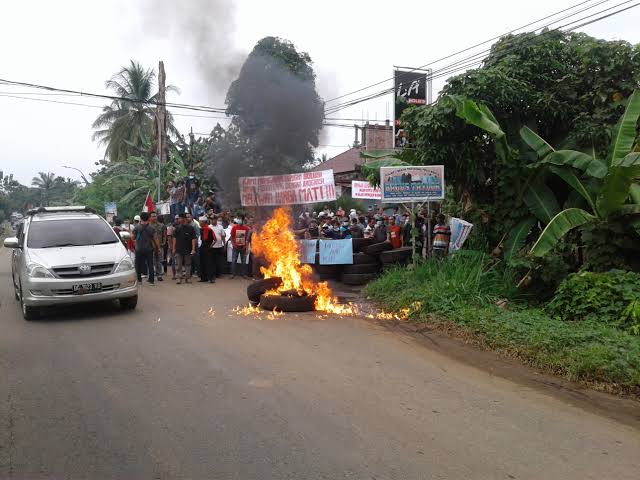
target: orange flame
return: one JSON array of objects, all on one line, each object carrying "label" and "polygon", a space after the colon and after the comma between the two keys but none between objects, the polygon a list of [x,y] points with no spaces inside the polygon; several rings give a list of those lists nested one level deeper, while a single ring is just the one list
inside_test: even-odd
[{"label": "orange flame", "polygon": [[317,295],[315,306],[316,310],[340,314],[348,314],[353,313],[353,305],[340,305],[326,282],[315,282],[312,276],[312,269],[309,265],[300,263],[298,243],[291,228],[290,211],[286,208],[277,208],[274,212],[272,217],[267,221],[258,234],[254,235],[252,246],[253,252],[257,255],[262,255],[268,263],[268,267],[260,267],[265,278],[280,277],[283,283],[276,291],[268,292],[273,294],[289,290],[296,290],[301,293],[313,294]]}]

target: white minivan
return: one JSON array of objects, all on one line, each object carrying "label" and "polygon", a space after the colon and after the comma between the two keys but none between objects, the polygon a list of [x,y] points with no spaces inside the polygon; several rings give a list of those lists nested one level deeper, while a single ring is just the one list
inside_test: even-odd
[{"label": "white minivan", "polygon": [[18,228],[16,237],[4,239],[4,247],[12,249],[12,276],[16,299],[20,302],[24,319],[29,320],[40,317],[41,307],[116,299],[123,309],[134,309],[137,304],[138,291],[137,278],[133,262],[121,240],[105,219],[86,207],[42,207],[29,211]]}]

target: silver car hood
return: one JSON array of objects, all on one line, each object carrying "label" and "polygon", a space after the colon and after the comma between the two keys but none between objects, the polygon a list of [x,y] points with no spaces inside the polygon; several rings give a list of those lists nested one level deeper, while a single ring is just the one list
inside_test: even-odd
[{"label": "silver car hood", "polygon": [[28,252],[29,259],[33,262],[40,264],[47,268],[52,268],[77,265],[85,263],[90,264],[119,263],[126,254],[126,248],[119,242],[111,244],[84,246],[76,246],[45,248],[34,249],[30,248]]}]

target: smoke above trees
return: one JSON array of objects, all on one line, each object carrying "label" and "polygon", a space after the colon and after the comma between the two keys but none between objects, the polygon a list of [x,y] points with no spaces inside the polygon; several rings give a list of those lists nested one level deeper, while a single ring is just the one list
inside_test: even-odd
[{"label": "smoke above trees", "polygon": [[258,42],[243,64],[238,77],[230,86],[226,99],[228,115],[232,116],[231,126],[223,133],[217,128],[206,159],[207,174],[215,178],[222,190],[221,194],[226,202],[234,203],[239,200],[237,177],[289,173],[301,170],[304,164],[313,159],[313,148],[318,146],[318,138],[323,122],[323,103],[316,90],[315,75],[309,54],[297,51],[291,42],[275,37],[266,37]]}]

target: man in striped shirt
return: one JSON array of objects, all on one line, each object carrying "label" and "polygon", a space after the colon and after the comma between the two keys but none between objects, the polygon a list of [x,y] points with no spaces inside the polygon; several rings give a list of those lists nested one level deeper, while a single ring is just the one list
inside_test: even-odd
[{"label": "man in striped shirt", "polygon": [[441,213],[437,217],[437,223],[433,228],[433,232],[432,251],[435,258],[442,258],[448,254],[449,245],[451,234],[450,227],[447,225],[445,215]]}]

